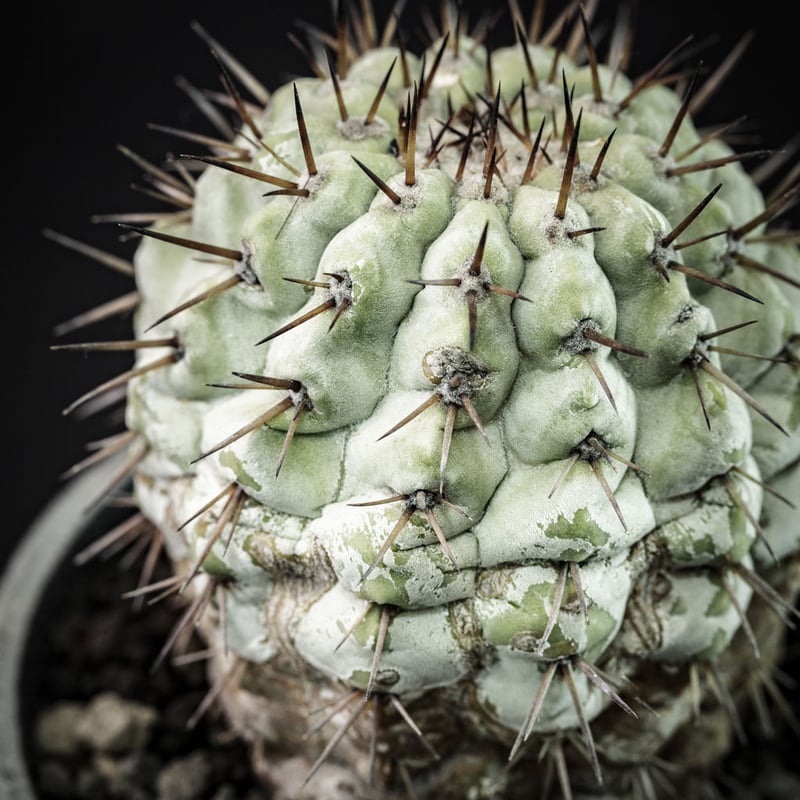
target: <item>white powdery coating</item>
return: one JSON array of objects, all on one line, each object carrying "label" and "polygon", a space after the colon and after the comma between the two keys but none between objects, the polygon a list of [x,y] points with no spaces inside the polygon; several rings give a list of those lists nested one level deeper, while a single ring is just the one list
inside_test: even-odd
[{"label": "white powdery coating", "polygon": [[473,595],[478,553],[477,541],[473,533],[467,532],[457,536],[448,542],[451,552],[458,567],[452,564],[439,544],[417,548],[409,552],[409,561],[404,567],[408,572],[408,578],[402,583],[402,588],[408,599],[407,605],[412,608],[447,603]]},{"label": "white powdery coating", "polygon": [[800,526],[797,521],[797,508],[789,503],[800,500],[800,461],[795,463],[771,479],[769,487],[781,497],[768,493],[764,493],[763,514],[763,530],[772,553],[759,538],[753,549],[753,557],[759,567],[773,566],[775,558],[783,560],[800,549]]},{"label": "white powdery coating", "polygon": [[[421,490],[438,490],[441,477],[440,466],[443,425],[446,411],[438,403],[389,436],[383,435],[431,396],[432,392],[397,391],[391,394],[380,403],[370,418],[356,428],[348,440],[346,456],[346,469],[342,490],[343,497],[367,495],[375,491],[385,491],[385,496],[401,493],[406,494]],[[473,425],[455,431],[449,454],[445,491],[448,500],[456,505],[473,520],[479,519],[487,503],[507,470],[506,448],[499,421],[485,424],[487,442]]]},{"label": "white powdery coating", "polygon": [[[308,436],[296,435],[280,472],[276,477],[276,466],[285,441],[286,432],[261,425],[207,458],[223,481],[238,481],[251,497],[279,511],[309,517],[316,516],[323,505],[334,499],[338,488],[339,474],[337,465],[341,463],[347,432],[342,430]],[[250,424],[287,396],[285,391],[272,392],[253,390],[242,392],[216,404],[205,417],[201,444],[205,451],[210,451],[223,441]],[[290,408],[286,414],[292,415],[296,409]]]},{"label": "white powdery coating", "polygon": [[[753,522],[760,518],[764,492],[759,482],[761,477],[755,460],[750,455],[740,467],[744,475],[735,472],[727,475],[723,481],[714,482],[708,489],[686,498],[680,498],[667,506],[673,515],[659,527],[657,535],[671,557],[678,564],[699,566],[708,563],[722,563],[735,562],[748,552],[757,535]],[[667,509],[660,509],[663,516]]]},{"label": "white powdery coating", "polygon": [[762,474],[768,483],[775,474],[796,463],[800,455],[800,393],[800,369],[794,368],[787,364],[775,363],[749,390],[752,396],[773,418],[781,421],[790,435],[785,435],[759,414],[751,413],[753,429],[753,453],[759,463]]},{"label": "white powdery coating", "polygon": [[[245,550],[245,542],[250,532],[246,526],[239,524],[233,532],[228,524],[219,532],[217,524],[227,500],[232,497],[233,490],[218,500],[206,514],[197,516],[197,512],[225,489],[210,465],[201,463],[193,479],[176,485],[183,490],[179,497],[172,495],[173,510],[177,509],[181,517],[171,539],[186,542],[180,556],[192,571],[202,556],[208,574],[235,575],[236,579],[225,586],[226,628],[224,635],[230,649],[239,656],[260,664],[273,657],[277,651],[277,644],[265,640],[264,609],[273,589],[273,576],[259,566]],[[188,590],[196,596],[204,584],[204,570],[200,570],[190,583]],[[203,556],[211,536],[218,536],[209,552]]]},{"label": "white powdery coating", "polygon": [[498,488],[483,518],[474,528],[479,541],[481,564],[486,567],[527,559],[561,560],[565,558],[580,560],[591,555],[607,555],[629,547],[653,529],[654,523],[652,509],[643,491],[641,480],[629,469],[615,493],[626,527],[621,522],[588,465],[579,462],[553,494],[549,496],[564,468],[564,463],[549,464],[538,467],[516,466]]},{"label": "white powdery coating", "polygon": [[159,390],[151,378],[145,376],[133,381],[129,387],[126,415],[126,424],[130,430],[146,433],[148,440],[160,442],[158,450],[151,450],[152,456],[161,455],[161,464],[156,468],[155,458],[149,461],[147,470],[150,475],[182,475],[190,471],[189,462],[198,452],[203,418],[209,406],[205,401],[196,401],[178,398]]},{"label": "white powdery coating", "polygon": [[[685,661],[692,658],[702,658],[717,654],[725,647],[741,625],[741,619],[733,601],[729,598],[723,584],[710,573],[698,570],[670,574],[670,590],[656,607],[661,633],[660,645],[651,657],[665,661]],[[752,589],[744,579],[736,575],[728,575],[726,579],[740,607],[746,609],[752,596]]]},{"label": "white powdery coating", "polygon": [[[477,700],[487,713],[512,730],[520,729],[531,707],[542,680],[545,665],[531,656],[508,650],[497,650],[495,662],[476,676]],[[548,690],[535,726],[534,731],[542,733],[578,728],[579,720],[571,695],[563,678],[557,672]],[[593,720],[611,701],[581,673],[574,671],[574,679],[583,715],[589,721]]]},{"label": "white powdery coating", "polygon": [[[366,579],[362,580],[381,547],[391,534],[398,519],[405,507],[401,500],[401,513],[392,512],[383,507],[373,508],[355,508],[342,503],[326,506],[321,517],[309,525],[309,532],[316,536],[327,552],[340,583],[354,593],[370,599],[375,591],[387,602],[393,602],[404,607],[420,607],[442,604],[473,594],[474,568],[478,563],[477,541],[472,533],[459,534],[448,542],[458,567],[450,561],[427,522],[422,526],[408,522],[396,542],[397,550],[390,547]],[[415,541],[417,532],[422,541]]]},{"label": "white powdery coating", "polygon": [[305,553],[309,547],[309,518],[296,515],[281,513],[260,504],[246,504],[240,517],[240,524],[251,532],[267,535],[275,546],[276,553],[283,556],[291,557]]},{"label": "white powdery coating", "polygon": [[[394,614],[389,625],[386,645],[380,659],[378,687],[383,684],[399,695],[418,692],[453,683],[470,673],[469,661],[453,635],[447,607],[439,607]],[[294,620],[291,632],[295,648],[306,661],[331,678],[347,681],[365,688],[372,668],[378,625],[373,625],[362,645],[358,631],[351,635],[336,649],[349,625],[363,613],[366,603],[337,583]],[[366,630],[363,622],[359,629]]]},{"label": "white powdery coating", "polygon": [[725,473],[749,453],[752,440],[751,416],[746,402],[714,378],[698,369],[706,407],[710,417],[710,427],[706,424],[694,384],[688,376],[683,375],[660,387],[649,387],[639,392],[639,436],[635,453],[636,462],[651,474],[644,481],[649,495],[653,500],[664,500],[674,496],[697,491],[713,478]]},{"label": "white powdery coating", "polygon": [[[608,637],[607,644],[613,639],[623,620],[625,607],[632,587],[632,575],[628,549],[624,549],[606,559],[595,559],[579,565],[581,584],[587,600],[587,604],[593,604],[606,613],[615,623],[613,630]],[[573,616],[573,624],[582,622],[582,614]],[[591,643],[589,647],[594,648],[596,643]],[[591,641],[591,630],[588,635]]]},{"label": "white powdery coating", "polygon": [[140,472],[134,480],[134,490],[138,506],[142,514],[149,520],[156,520],[164,537],[165,549],[171,559],[179,562],[188,556],[189,546],[184,536],[174,532],[180,523],[176,522],[175,515],[176,506],[180,509],[180,496],[185,490],[187,482],[172,480],[168,482],[152,478]]},{"label": "white powdery coating", "polygon": [[485,637],[492,639],[499,646],[545,655],[551,642],[560,648],[559,655],[591,653],[592,660],[598,658],[616,636],[632,586],[632,577],[626,550],[609,559],[597,559],[576,566],[587,607],[586,615],[575,600],[569,604],[562,598],[553,629],[559,636],[550,635],[548,641],[541,640],[554,611],[555,587],[563,567],[536,565],[503,568],[499,573],[499,580],[492,580],[498,573],[484,575],[474,604],[476,617],[483,627]]},{"label": "white powdery coating", "polygon": [[[534,465],[550,462],[569,457],[576,446],[592,433],[604,441],[607,448],[627,458],[632,455],[636,438],[636,399],[633,389],[611,359],[598,358],[599,365],[617,406],[616,411],[584,358],[574,357],[569,365],[557,370],[530,369],[520,373],[504,410],[503,423],[510,449],[525,463]],[[609,483],[615,488],[624,472],[624,466],[617,470],[606,470]],[[535,402],[536,414],[530,414],[530,408]]]},{"label": "white powdery coating", "polygon": [[224,558],[226,565],[236,574],[237,579],[225,588],[225,602],[226,640],[231,650],[241,657],[256,663],[263,663],[274,657],[279,652],[279,644],[266,638],[264,609],[272,593],[273,582],[270,574],[253,563],[252,558],[243,550],[243,536],[237,531],[226,554],[224,554],[224,544],[215,547],[216,554]]},{"label": "white powdery coating", "polygon": [[[134,260],[137,285],[143,300],[136,313],[136,336],[142,336],[146,328],[189,296],[200,281],[231,274],[218,264],[200,262],[184,249],[146,236],[137,249]],[[170,235],[189,237],[193,234],[189,225],[170,225],[168,231]]]}]

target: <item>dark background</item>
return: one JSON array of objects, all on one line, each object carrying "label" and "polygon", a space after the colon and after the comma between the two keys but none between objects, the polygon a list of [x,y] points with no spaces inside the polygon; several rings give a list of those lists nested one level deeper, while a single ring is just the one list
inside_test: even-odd
[{"label": "dark background", "polygon": [[[125,256],[131,253],[114,226],[92,224],[88,218],[95,213],[153,209],[154,203],[130,189],[142,171],[115,150],[123,143],[154,162],[170,149],[187,147],[145,126],[149,121],[213,132],[173,82],[181,74],[200,87],[219,88],[218,73],[205,45],[188,26],[196,18],[272,89],[295,74],[307,74],[303,58],[284,35],[301,17],[330,29],[332,16],[328,2],[263,3],[258,11],[253,5],[179,1],[104,5],[100,11],[80,3],[51,4],[44,12],[39,4],[19,5],[15,21],[6,20],[5,46],[16,45],[16,54],[7,54],[2,90],[4,141],[0,165],[5,206],[2,229],[2,332],[4,421],[0,443],[5,465],[1,478],[3,519],[0,529],[0,566],[30,521],[61,485],[58,475],[83,456],[83,442],[109,433],[101,420],[65,420],[59,410],[84,391],[128,367],[128,358],[99,354],[50,353],[56,323],[132,288],[129,281],[41,237],[45,226]],[[705,44],[703,62],[714,67],[749,28],[758,33],[735,73],[704,111],[702,123],[725,123],[744,113],[764,132],[764,145],[780,148],[798,129],[798,46],[796,28],[786,19],[783,2],[732,3],[643,0],[640,4],[633,74],[648,68],[689,32]],[[125,321],[106,329],[103,338],[128,338]],[[494,38],[497,44],[511,43],[507,18]],[[73,342],[97,337],[96,327],[70,338]],[[411,2],[403,18],[410,38],[413,34]],[[614,3],[601,1],[601,14],[613,11]],[[391,3],[378,2],[380,22]],[[467,8],[484,8],[487,3],[464,3]]]}]

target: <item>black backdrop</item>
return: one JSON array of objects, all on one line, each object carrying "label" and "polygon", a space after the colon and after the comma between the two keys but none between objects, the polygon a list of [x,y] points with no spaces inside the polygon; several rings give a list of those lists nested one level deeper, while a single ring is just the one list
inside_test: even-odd
[{"label": "black backdrop", "polygon": [[[60,409],[84,391],[128,366],[128,359],[99,354],[50,353],[53,326],[73,314],[129,290],[131,283],[42,238],[44,226],[121,253],[116,228],[89,223],[91,213],[152,209],[152,203],[129,189],[142,172],[115,150],[120,142],[156,162],[166,150],[182,146],[145,126],[150,121],[211,131],[172,79],[183,74],[200,86],[218,88],[217,70],[205,46],[188,26],[196,18],[272,88],[283,78],[306,73],[303,58],[284,34],[301,17],[329,28],[332,16],[328,2],[263,3],[260,8],[184,0],[96,6],[79,3],[54,3],[45,11],[36,3],[18,6],[16,20],[6,20],[6,47],[17,46],[7,57],[2,88],[4,144],[0,158],[0,185],[5,199],[2,228],[2,363],[4,415],[0,445],[5,465],[0,481],[3,522],[0,526],[0,566],[23,530],[60,485],[59,474],[83,455],[82,443],[107,432],[99,420],[79,422],[61,417]],[[765,133],[765,145],[781,147],[800,126],[796,34],[777,0],[737,4],[698,0],[641,1],[633,71],[643,71],[689,32],[706,45],[702,59],[711,67],[752,27],[757,34],[734,75],[706,108],[702,119],[709,124],[727,122],[745,112]],[[504,20],[496,43],[509,43],[508,24]],[[127,337],[124,323],[107,337]],[[381,20],[391,3],[377,2]],[[466,8],[481,9],[489,4],[465,2]],[[601,0],[601,10],[614,7],[610,0]]]}]

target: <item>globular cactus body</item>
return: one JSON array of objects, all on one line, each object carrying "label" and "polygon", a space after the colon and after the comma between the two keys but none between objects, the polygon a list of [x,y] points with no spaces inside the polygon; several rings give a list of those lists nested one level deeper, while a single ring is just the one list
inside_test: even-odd
[{"label": "globular cactus body", "polygon": [[[519,19],[516,43],[490,51],[446,14],[440,38],[421,57],[370,37],[369,14],[353,27],[358,36],[313,77],[280,87],[252,113],[235,88],[231,57],[220,59],[229,92],[246,124],[233,144],[184,162],[201,168],[190,209],[146,228],[136,256],[138,370],[129,382],[127,424],[142,450],[134,469],[135,493],[143,514],[159,528],[211,647],[222,703],[261,759],[279,796],[528,797],[542,781],[541,750],[566,791],[625,797],[666,758],[685,768],[713,764],[739,726],[740,683],[758,694],[780,652],[771,632],[790,619],[798,549],[799,414],[800,259],[794,240],[767,227],[796,192],[792,187],[766,200],[721,136],[702,138],[690,118],[696,77],[682,94],[663,84],[676,55],[636,82],[598,61],[583,12],[569,22],[580,35],[569,49],[558,36],[532,43]],[[699,706],[720,708],[713,738],[696,721]],[[310,713],[321,708],[324,721],[309,737]]]}]

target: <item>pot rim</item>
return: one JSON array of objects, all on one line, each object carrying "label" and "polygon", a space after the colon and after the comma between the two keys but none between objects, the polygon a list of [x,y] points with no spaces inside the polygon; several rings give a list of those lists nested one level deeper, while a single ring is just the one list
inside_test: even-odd
[{"label": "pot rim", "polygon": [[9,800],[35,800],[36,796],[28,773],[23,734],[21,692],[30,628],[47,592],[48,587],[66,558],[72,554],[76,545],[103,513],[106,506],[92,501],[103,495],[110,479],[119,466],[120,460],[119,456],[86,470],[58,491],[35,518],[12,553],[0,577],[0,706],[3,712],[0,716],[0,796]]}]

